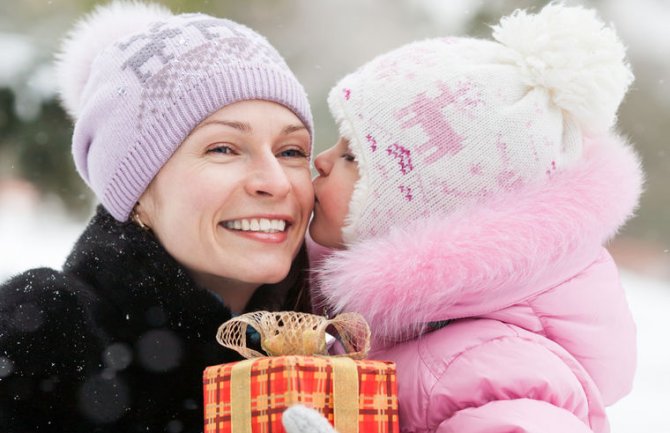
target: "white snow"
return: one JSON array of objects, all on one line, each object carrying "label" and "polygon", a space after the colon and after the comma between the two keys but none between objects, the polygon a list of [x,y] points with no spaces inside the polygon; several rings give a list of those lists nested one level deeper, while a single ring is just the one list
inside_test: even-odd
[{"label": "white snow", "polygon": [[37,204],[30,198],[19,199],[17,195],[11,194],[12,198],[3,197],[0,193],[0,281],[4,281],[12,275],[31,268],[44,266],[60,269],[67,255],[85,226],[86,222],[79,222],[65,216],[61,206],[55,202]]},{"label": "white snow", "polygon": [[613,433],[670,433],[670,417],[666,416],[666,410],[670,409],[670,282],[664,282],[629,273],[622,272],[623,283],[626,288],[629,302],[638,326],[638,366],[633,392],[608,409]]}]

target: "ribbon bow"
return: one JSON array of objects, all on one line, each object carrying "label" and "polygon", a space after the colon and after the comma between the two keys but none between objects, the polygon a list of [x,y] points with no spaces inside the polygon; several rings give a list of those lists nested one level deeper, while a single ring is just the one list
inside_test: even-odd
[{"label": "ribbon bow", "polygon": [[370,347],[370,330],[368,324],[362,316],[356,313],[343,313],[331,319],[306,313],[294,312],[277,312],[259,311],[241,315],[231,319],[220,326],[217,333],[217,341],[225,347],[233,349],[246,358],[266,357],[267,356],[247,346],[247,327],[251,325],[260,335],[261,348],[271,356],[306,355],[328,355],[326,343],[326,330],[332,327],[336,332],[346,352],[344,356],[354,359],[364,359]]}]

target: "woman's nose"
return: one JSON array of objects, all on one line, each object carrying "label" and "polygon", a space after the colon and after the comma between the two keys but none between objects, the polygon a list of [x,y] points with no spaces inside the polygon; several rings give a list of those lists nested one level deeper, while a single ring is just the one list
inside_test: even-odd
[{"label": "woman's nose", "polygon": [[273,154],[269,157],[265,157],[254,162],[246,187],[248,192],[253,195],[277,197],[284,197],[291,191],[291,183],[288,175],[281,163]]}]

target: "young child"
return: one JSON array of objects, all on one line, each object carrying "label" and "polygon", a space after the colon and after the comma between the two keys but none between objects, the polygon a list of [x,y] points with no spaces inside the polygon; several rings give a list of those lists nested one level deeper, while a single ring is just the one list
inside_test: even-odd
[{"label": "young child", "polygon": [[314,160],[319,175],[314,181],[317,202],[309,233],[322,246],[343,249],[324,258],[317,272],[318,294],[330,312],[356,311],[370,322],[374,340],[370,357],[397,362],[401,432],[608,432],[605,408],[630,392],[635,367],[636,349],[635,327],[613,260],[603,246],[632,214],[640,196],[642,176],[638,158],[623,138],[613,131],[618,107],[633,78],[617,35],[589,10],[552,3],[534,15],[519,10],[493,27],[493,41],[465,38],[432,39],[404,46],[374,59],[340,81],[330,93],[329,103],[343,138]]}]

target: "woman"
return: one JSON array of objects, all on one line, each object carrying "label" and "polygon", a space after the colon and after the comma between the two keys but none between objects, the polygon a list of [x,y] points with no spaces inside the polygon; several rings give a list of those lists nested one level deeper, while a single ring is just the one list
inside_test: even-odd
[{"label": "woman", "polygon": [[302,292],[306,262],[302,241],[314,201],[309,165],[313,125],[306,94],[279,54],[260,35],[236,23],[200,14],[173,15],[159,6],[117,2],[98,9],[71,32],[58,63],[63,103],[75,120],[73,152],[77,169],[102,203],[60,271],[34,268],[0,285],[0,431],[129,432],[134,431],[189,432],[202,430],[202,371],[206,366],[238,359],[215,342],[216,328],[234,314],[252,310],[306,309],[310,299]]}]

